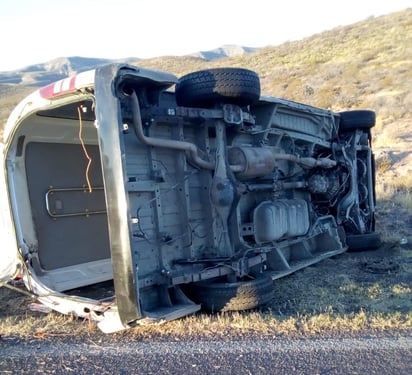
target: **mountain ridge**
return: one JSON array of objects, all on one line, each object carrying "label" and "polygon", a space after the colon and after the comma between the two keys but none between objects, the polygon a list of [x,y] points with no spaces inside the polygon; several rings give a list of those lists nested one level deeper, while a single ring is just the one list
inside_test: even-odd
[{"label": "mountain ridge", "polygon": [[[22,84],[30,86],[42,86],[78,73],[111,63],[128,63],[133,64],[143,59],[135,57],[131,57],[116,59],[99,58],[76,56],[69,56],[67,57],[60,57],[41,63],[29,65],[19,69],[8,71],[0,72],[0,84]],[[220,59],[237,56],[257,51],[258,48],[240,46],[236,45],[224,45],[209,51],[201,51],[184,56],[199,58],[206,61],[214,61]],[[162,58],[163,56],[157,57]]]},{"label": "mountain ridge", "polygon": [[22,84],[30,86],[42,86],[78,73],[87,70],[92,69],[105,64],[116,62],[124,62],[126,63],[135,62],[139,59],[133,57],[121,59],[89,58],[90,57],[72,56],[70,57],[61,57],[50,60],[46,62],[29,65],[20,69],[4,72],[0,72],[0,84]]},{"label": "mountain ridge", "polygon": [[198,57],[208,61],[212,61],[228,57],[234,57],[258,51],[260,48],[240,46],[238,45],[221,45],[223,46],[207,51],[201,51],[187,55],[189,56]]}]

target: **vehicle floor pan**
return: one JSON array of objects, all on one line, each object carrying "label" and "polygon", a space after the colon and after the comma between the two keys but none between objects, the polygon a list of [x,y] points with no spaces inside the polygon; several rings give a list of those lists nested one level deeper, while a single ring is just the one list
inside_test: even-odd
[{"label": "vehicle floor pan", "polygon": [[[92,192],[88,191],[86,183],[86,170],[88,161],[80,144],[63,144],[39,142],[29,142],[26,147],[26,154],[25,158],[27,181],[33,219],[38,241],[38,258],[42,269],[49,270],[110,258],[110,254],[106,210],[105,206],[100,159],[98,145],[88,145],[87,150],[92,160],[89,176]],[[84,195],[79,201],[79,194]]]}]

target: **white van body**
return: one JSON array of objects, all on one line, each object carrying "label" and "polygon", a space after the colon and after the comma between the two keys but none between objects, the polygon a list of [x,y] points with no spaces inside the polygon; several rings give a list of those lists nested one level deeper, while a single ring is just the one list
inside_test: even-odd
[{"label": "white van body", "polygon": [[136,325],[169,320],[192,314],[203,308],[209,311],[243,310],[261,306],[273,300],[273,280],[351,248],[355,250],[379,246],[379,236],[374,229],[374,166],[370,130],[375,124],[375,113],[366,110],[335,112],[273,97],[261,97],[259,78],[255,72],[239,68],[218,68],[191,73],[179,79],[171,74],[123,64],[112,64],[73,76],[37,90],[17,105],[6,123],[2,147],[3,169],[0,179],[2,238],[1,280],[7,282],[21,274],[27,288],[42,303],[59,312],[95,319],[103,332],[111,332]]}]

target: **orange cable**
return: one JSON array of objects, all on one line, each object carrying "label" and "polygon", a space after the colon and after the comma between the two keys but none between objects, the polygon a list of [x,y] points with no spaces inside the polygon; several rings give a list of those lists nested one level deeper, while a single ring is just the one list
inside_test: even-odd
[{"label": "orange cable", "polygon": [[90,193],[92,192],[92,188],[91,183],[89,177],[89,173],[90,167],[92,163],[92,159],[89,155],[85,146],[82,136],[82,131],[83,127],[82,120],[81,111],[81,107],[79,104],[78,108],[79,122],[79,139],[83,149],[85,155],[88,160],[88,163],[86,169],[85,175],[89,192]]}]

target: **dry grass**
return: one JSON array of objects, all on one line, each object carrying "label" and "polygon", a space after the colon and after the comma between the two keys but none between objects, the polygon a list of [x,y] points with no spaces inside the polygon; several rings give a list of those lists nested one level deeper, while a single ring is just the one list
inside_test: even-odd
[{"label": "dry grass", "polygon": [[391,329],[410,329],[412,325],[412,314],[403,314],[399,313],[389,314],[369,314],[363,310],[359,312],[343,315],[339,315],[328,312],[311,315],[301,315],[285,317],[276,316],[269,312],[265,313],[228,313],[224,315],[212,316],[203,315],[186,318],[180,321],[152,327],[139,328],[121,335],[142,337],[151,336],[171,336],[183,339],[195,336],[219,338],[228,337],[236,337],[244,335],[251,335],[278,337],[291,337],[316,335],[320,334],[355,333],[368,330],[379,331]]},{"label": "dry grass", "polygon": [[[395,176],[390,179],[381,179],[376,186],[376,192],[378,199],[383,200],[381,201],[391,200],[394,202],[399,203],[402,207],[406,209],[411,209],[412,179],[412,175],[402,175],[400,176]],[[390,167],[380,164],[377,165],[379,174],[379,169],[387,169],[387,171],[391,171]],[[388,163],[385,160],[384,163]]]},{"label": "dry grass", "polygon": [[[395,202],[400,205],[403,209],[410,210],[408,211],[412,210],[412,192],[409,190],[407,193],[398,195],[395,199]],[[409,188],[410,190],[412,187],[412,185],[410,185]]]},{"label": "dry grass", "polygon": [[4,85],[0,84],[0,136],[2,136],[3,128],[6,121],[11,111],[20,101],[24,97],[33,91],[34,91],[34,87],[28,87],[16,85]]},{"label": "dry grass", "polygon": [[392,161],[390,157],[387,155],[382,155],[382,156],[376,159],[375,163],[377,175],[379,175],[383,174],[387,172],[391,169],[392,165]]},{"label": "dry grass", "polygon": [[394,200],[386,200],[378,202],[378,208],[376,216],[377,224],[380,228],[380,233],[384,241],[398,244],[405,240],[412,244],[412,219],[410,201],[410,195],[408,205],[410,206],[405,205],[402,201],[406,195],[398,195]]},{"label": "dry grass", "polygon": [[[396,133],[390,127],[386,127],[384,128],[383,128],[382,132],[377,134],[373,142],[373,147],[376,148],[381,148],[396,144],[399,140],[399,139]],[[378,128],[374,130],[376,134],[376,131],[380,128]]]},{"label": "dry grass", "polygon": [[[274,337],[285,336],[291,337],[323,334],[330,335],[358,333],[362,331],[384,332],[388,330],[412,330],[412,248],[404,248],[393,243],[386,243],[384,247],[376,252],[351,254],[347,253],[312,266],[275,282],[275,299],[271,304],[257,311],[210,314],[201,313],[178,320],[158,325],[143,326],[115,334],[113,337],[141,339],[172,337],[176,340],[182,340],[191,337],[212,337],[217,338],[234,337],[251,334],[260,336],[269,335]],[[31,302],[30,298],[4,288],[0,288],[0,335],[36,338],[55,337],[97,337],[102,335],[94,323],[51,312],[47,314],[30,311],[28,307]]]}]

